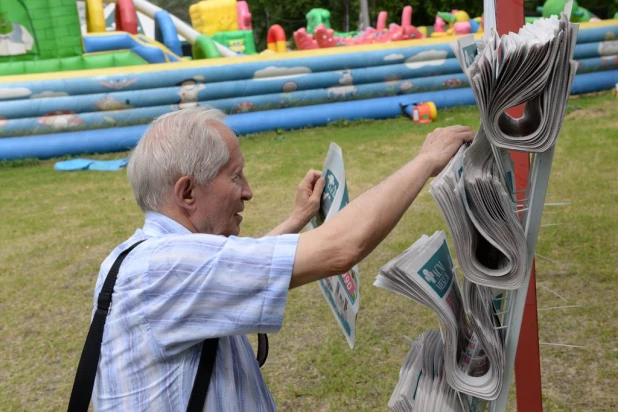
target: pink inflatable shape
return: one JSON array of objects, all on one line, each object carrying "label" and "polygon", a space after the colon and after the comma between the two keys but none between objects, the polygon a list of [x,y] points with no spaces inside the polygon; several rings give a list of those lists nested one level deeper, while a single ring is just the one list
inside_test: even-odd
[{"label": "pink inflatable shape", "polygon": [[412,10],[413,12],[412,6],[405,6],[402,13],[402,17],[401,26],[403,27],[407,27],[411,26],[412,18]]},{"label": "pink inflatable shape", "polygon": [[471,33],[471,26],[469,22],[456,22],[453,27],[454,33],[456,35],[460,35],[467,34]]},{"label": "pink inflatable shape", "polygon": [[334,47],[343,44],[339,41],[343,39],[334,36],[334,29],[327,29],[323,24],[319,24],[315,30],[314,38],[320,48],[327,48]]},{"label": "pink inflatable shape", "polygon": [[388,16],[388,13],[385,11],[381,11],[378,16],[377,23],[377,28],[376,26],[377,31],[381,32],[385,30]]},{"label": "pink inflatable shape", "polygon": [[301,28],[293,33],[293,37],[296,45],[299,50],[306,50],[317,49],[319,48],[318,44],[312,35],[306,33],[306,28]]},{"label": "pink inflatable shape", "polygon": [[379,32],[375,29],[371,28],[367,29],[356,37],[349,37],[345,38],[334,36],[334,31],[331,29],[327,29],[322,25],[318,26],[315,31],[315,40],[320,48],[326,48],[340,46],[358,45],[380,43],[387,43],[397,41],[422,38],[424,36],[414,26],[404,27],[392,24],[387,31]]},{"label": "pink inflatable shape", "polygon": [[436,15],[434,26],[434,32],[443,32],[445,31],[444,28],[446,24],[444,20],[441,18],[437,16]]},{"label": "pink inflatable shape", "polygon": [[239,30],[252,30],[252,19],[247,2],[243,0],[239,0],[236,4],[237,8],[237,19]]},{"label": "pink inflatable shape", "polygon": [[409,25],[411,26],[403,27],[404,33],[404,40],[411,39],[419,39],[424,38],[424,36],[415,26]]},{"label": "pink inflatable shape", "polygon": [[[411,25],[412,13],[412,6],[405,6],[402,16],[402,26],[393,23],[386,29],[387,12],[381,12],[378,21],[377,28],[369,27],[354,37],[339,37],[334,35],[334,30],[328,29],[322,24],[316,28],[314,36],[307,34],[305,27],[294,32],[294,40],[299,50],[306,50],[320,48],[381,43],[389,43],[389,42],[423,38],[423,35],[415,26]],[[438,16],[436,20],[442,22],[442,28],[446,24]]]}]

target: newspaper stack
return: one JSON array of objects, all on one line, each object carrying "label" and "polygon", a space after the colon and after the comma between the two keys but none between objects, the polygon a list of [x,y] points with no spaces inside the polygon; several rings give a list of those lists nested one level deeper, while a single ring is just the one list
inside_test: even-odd
[{"label": "newspaper stack", "polygon": [[[497,374],[501,376],[504,369],[504,342],[505,338],[496,307],[498,301],[491,288],[477,285],[465,279],[464,284],[464,299],[466,303],[466,313],[474,334],[469,342],[466,355],[477,362],[473,370],[480,371],[485,371],[492,369],[492,374]],[[498,392],[501,387],[501,379],[498,383]]]},{"label": "newspaper stack", "polygon": [[[407,355],[400,371],[398,383],[388,403],[388,407],[392,412],[433,411],[462,411],[457,393],[448,384],[445,378],[443,342],[440,333],[433,328],[421,334],[414,342],[406,337],[406,340],[410,346],[410,350]],[[470,409],[463,408],[464,412]]]},{"label": "newspaper stack", "polygon": [[[445,375],[450,386],[457,391],[480,398],[491,400],[497,397],[501,387],[503,368],[503,357],[502,342],[496,339],[495,318],[489,319],[479,312],[487,309],[486,305],[473,301],[473,306],[468,308],[467,312],[473,315],[473,322],[469,323],[444,232],[440,231],[429,237],[424,235],[408,249],[381,268],[374,285],[403,295],[435,310],[439,319],[445,328],[444,341]],[[483,349],[483,344],[492,345]]]},{"label": "newspaper stack", "polygon": [[515,213],[515,204],[512,200],[512,191],[505,188],[514,186],[511,161],[509,155],[501,156],[506,174],[498,168],[490,145],[481,128],[470,148],[462,147],[448,165],[431,183],[430,192],[440,209],[452,236],[461,270],[466,278],[479,285],[510,290],[520,287],[525,280],[527,251],[524,231]]},{"label": "newspaper stack", "polygon": [[[505,334],[498,315],[497,292],[520,288],[525,281],[527,256],[525,232],[517,218],[513,168],[508,149],[540,154],[553,148],[561,127],[577,64],[572,61],[578,26],[569,23],[571,0],[560,18],[541,19],[501,38],[492,32],[488,41],[477,44],[473,37],[461,38],[451,46],[470,81],[481,116],[481,126],[473,144],[462,147],[446,168],[432,183],[430,192],[439,206],[451,232],[464,277],[463,296],[458,285],[444,234],[438,231],[431,237],[425,236],[381,269],[374,285],[400,293],[435,310],[444,329],[443,345],[433,341],[433,334],[424,335],[414,344],[402,368],[399,382],[388,405],[393,410],[449,410],[452,404],[447,401],[436,409],[435,399],[447,399],[448,395],[438,394],[439,379],[423,382],[423,371],[437,370],[436,353],[443,346],[444,374],[448,383],[457,395],[468,394],[474,399],[495,400],[501,392],[505,362]],[[524,103],[526,107],[523,117],[516,120],[505,114],[505,110]],[[435,347],[434,351],[425,351],[425,345]]]},{"label": "newspaper stack", "polygon": [[[566,110],[568,99],[578,63],[572,60],[579,26],[569,23],[570,10],[559,19],[555,16],[538,20],[521,28],[517,34],[510,33],[499,38],[493,31],[487,43],[481,43],[478,50],[470,50],[476,47],[470,39],[460,40],[452,45],[465,73],[468,77],[480,111],[483,126],[490,142],[497,147],[530,152],[544,152],[553,146],[558,136]],[[527,103],[523,117],[516,120],[505,114],[505,110],[523,103]]]}]

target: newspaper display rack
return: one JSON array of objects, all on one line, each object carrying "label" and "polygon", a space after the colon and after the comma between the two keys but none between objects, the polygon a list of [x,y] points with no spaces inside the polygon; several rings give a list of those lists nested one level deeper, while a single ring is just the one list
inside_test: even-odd
[{"label": "newspaper display rack", "polygon": [[[489,412],[501,412],[507,409],[510,388],[514,373],[514,369],[527,296],[530,285],[531,275],[534,270],[534,258],[549,181],[554,154],[555,146],[551,146],[547,151],[530,155],[530,168],[526,181],[526,189],[521,199],[521,219],[525,234],[527,247],[526,276],[524,283],[519,289],[509,292],[506,304],[508,310],[503,316],[503,323],[506,327],[505,344],[505,368],[502,389],[497,399],[489,404]],[[485,9],[492,16],[491,27],[496,27],[496,18],[495,0],[485,0]],[[532,376],[533,380],[538,377],[539,393],[534,398],[539,404],[527,404],[535,410],[542,410],[540,398],[540,377]],[[570,20],[573,1],[569,0],[566,4],[563,12],[565,17]],[[523,14],[523,6],[514,7]],[[574,26],[576,33],[578,26]],[[540,358],[535,361],[540,363]],[[502,22],[509,24],[513,22]],[[536,344],[538,349],[538,340]]]},{"label": "newspaper display rack", "polygon": [[[388,405],[392,411],[425,411],[440,405],[440,410],[489,411],[506,411],[529,283],[556,143],[564,117],[577,63],[572,60],[578,27],[570,22],[571,0],[560,17],[541,20],[500,38],[492,31],[483,42],[476,42],[472,37],[459,39],[452,47],[470,81],[481,116],[480,130],[471,146],[463,148],[432,183],[431,192],[441,210],[453,239],[464,281],[464,288],[459,288],[443,233],[425,236],[381,269],[374,285],[394,291],[432,308],[437,312],[443,341],[439,355],[426,349],[423,344],[435,341],[435,332],[429,331],[410,344],[411,349],[402,367],[399,382]],[[515,185],[514,171],[509,151],[527,153],[530,163],[525,190],[518,192]],[[506,109],[526,103],[524,117],[514,119],[505,114]],[[476,355],[478,369],[476,373],[468,373]],[[443,381],[447,381],[454,393],[443,388]],[[480,354],[468,348],[483,348]]]}]

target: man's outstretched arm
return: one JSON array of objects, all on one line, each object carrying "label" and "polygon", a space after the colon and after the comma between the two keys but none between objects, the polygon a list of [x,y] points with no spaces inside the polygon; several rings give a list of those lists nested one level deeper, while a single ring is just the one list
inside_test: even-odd
[{"label": "man's outstretched arm", "polygon": [[400,169],[344,207],[338,214],[318,228],[301,234],[296,254],[290,288],[295,287],[327,277],[344,273],[367,256],[392,230],[412,203],[425,184],[429,177],[437,175],[446,165],[463,143],[473,140],[474,133],[470,128],[463,126],[453,126],[445,128],[438,128],[428,135],[418,155]]}]

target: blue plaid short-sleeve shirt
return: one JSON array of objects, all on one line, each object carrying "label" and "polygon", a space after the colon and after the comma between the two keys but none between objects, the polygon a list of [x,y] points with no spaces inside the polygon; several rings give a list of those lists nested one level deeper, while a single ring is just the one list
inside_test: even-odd
[{"label": "blue plaid short-sleeve shirt", "polygon": [[184,411],[189,399],[200,356],[201,344],[205,339],[219,337],[219,346],[205,407],[205,411],[275,411],[274,401],[264,381],[246,334],[276,332],[281,328],[299,235],[287,235],[257,239],[194,234],[175,221],[158,213],[147,213],[143,229],[138,229],[133,236],[114,250],[102,264],[95,290],[95,302],[105,278],[117,256],[124,250],[140,240],[147,239],[128,255],[120,269],[105,329],[93,398],[96,411]]}]

